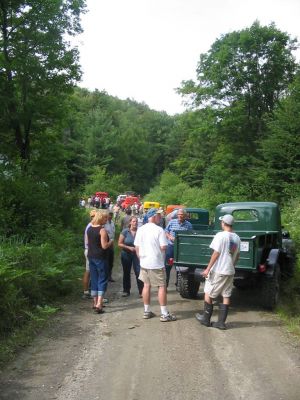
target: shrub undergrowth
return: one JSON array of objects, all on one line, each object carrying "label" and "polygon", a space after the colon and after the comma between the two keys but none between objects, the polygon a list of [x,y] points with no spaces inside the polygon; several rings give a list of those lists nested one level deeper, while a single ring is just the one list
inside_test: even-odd
[{"label": "shrub undergrowth", "polygon": [[1,343],[0,362],[6,359],[12,348],[10,344],[20,335],[18,332],[26,332],[26,326],[32,325],[34,327],[38,326],[51,314],[56,310],[55,303],[64,296],[70,295],[78,289],[79,279],[82,275],[83,255],[83,232],[86,221],[86,212],[75,212],[74,225],[67,229],[60,226],[48,226],[37,236],[29,241],[23,236],[0,237],[0,339]]}]

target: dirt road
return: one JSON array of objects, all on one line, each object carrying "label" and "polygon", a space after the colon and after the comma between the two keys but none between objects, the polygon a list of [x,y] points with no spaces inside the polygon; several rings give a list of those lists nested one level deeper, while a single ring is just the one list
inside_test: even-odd
[{"label": "dirt road", "polygon": [[183,300],[176,291],[173,282],[169,291],[169,309],[178,316],[178,321],[170,323],[160,323],[157,300],[153,296],[153,310],[158,316],[150,320],[142,320],[143,308],[134,283],[131,297],[121,298],[121,277],[118,271],[117,281],[109,286],[108,296],[110,300],[104,315],[96,315],[91,310],[89,301],[79,300],[77,304],[67,305],[62,313],[54,317],[52,323],[17,360],[2,373],[0,398],[7,400],[82,400],[86,399],[111,400],[202,400],[235,400],[239,399],[256,400],[300,400],[300,352],[299,343],[286,333],[272,314],[261,311],[250,294],[235,292],[228,320],[228,330],[224,331],[200,326],[193,314],[203,306],[203,300]]}]

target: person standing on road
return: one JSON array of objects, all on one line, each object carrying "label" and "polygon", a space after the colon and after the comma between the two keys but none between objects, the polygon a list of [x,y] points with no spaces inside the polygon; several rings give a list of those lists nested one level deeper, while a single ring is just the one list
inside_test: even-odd
[{"label": "person standing on road", "polygon": [[232,215],[228,214],[220,217],[221,222],[222,232],[218,232],[213,239],[209,247],[213,250],[213,252],[207,267],[202,274],[206,279],[204,290],[205,294],[204,311],[202,315],[198,313],[196,314],[196,318],[202,325],[211,326],[210,320],[213,312],[213,299],[216,299],[221,294],[224,302],[219,304],[219,312],[218,321],[212,324],[213,327],[224,330],[226,329],[225,322],[228,314],[235,270],[235,266],[237,263],[239,258],[240,240],[239,236],[233,232],[234,219]]},{"label": "person standing on road", "polygon": [[[88,256],[88,242],[87,231],[90,226],[91,226],[91,222],[89,222],[86,227],[85,229],[84,236],[84,254],[86,262],[85,265],[85,269],[82,281],[83,283],[83,293],[82,298],[85,299],[90,299],[91,297],[90,293],[89,293],[90,273],[89,263]],[[90,213],[90,219],[92,220],[96,214],[96,210],[91,210]]]},{"label": "person standing on road", "polygon": [[114,222],[117,223],[119,221],[120,213],[120,207],[117,202],[113,207],[114,218]]},{"label": "person standing on road", "polygon": [[139,278],[140,271],[140,267],[139,260],[136,253],[136,249],[134,243],[135,238],[138,227],[138,220],[136,216],[132,216],[129,222],[129,226],[122,231],[119,237],[118,246],[122,249],[121,254],[121,262],[123,269],[123,292],[122,297],[127,297],[130,295],[131,285],[131,268],[133,267],[134,272],[136,277],[137,285],[140,297],[142,295],[143,287],[143,282]]},{"label": "person standing on road", "polygon": [[129,207],[125,209],[125,215],[121,220],[120,226],[121,230],[121,231],[126,228],[128,228],[129,222],[130,221],[132,212],[130,207]]},{"label": "person standing on road", "polygon": [[[109,239],[115,240],[115,225],[113,219],[113,211],[109,211],[108,214],[108,219],[104,227],[106,229]],[[112,277],[112,272],[114,261],[114,248],[115,247],[111,246],[107,249],[108,255],[108,260],[109,276],[108,278],[109,282],[115,282],[113,278]]]},{"label": "person standing on road", "polygon": [[160,322],[166,322],[175,321],[177,317],[168,311],[167,304],[166,274],[164,265],[165,251],[167,247],[167,240],[163,229],[159,225],[161,217],[160,210],[153,208],[147,212],[148,223],[147,223],[138,229],[135,239],[134,244],[136,248],[136,252],[140,260],[141,270],[139,277],[140,280],[144,282],[143,296],[144,310],[143,318],[148,319],[154,317],[155,315],[150,309],[150,304],[151,286],[158,286],[158,299],[161,310]]},{"label": "person standing on road", "polygon": [[[181,208],[182,209],[178,209],[176,218],[170,220],[165,229],[166,236],[168,241],[168,246],[167,246],[165,262],[167,279],[166,280],[168,287],[172,265],[169,265],[169,259],[174,257],[174,242],[176,234],[176,231],[181,230],[179,231],[191,230],[193,229],[192,224],[186,220],[187,214],[185,210]],[[177,278],[176,280],[176,286],[177,284]]]},{"label": "person standing on road", "polygon": [[100,314],[104,312],[103,307],[103,301],[105,292],[107,288],[108,278],[107,249],[113,245],[113,240],[109,238],[104,226],[108,219],[108,214],[104,211],[98,211],[95,215],[87,231],[88,243],[88,255],[91,279],[91,295],[93,298],[93,307],[96,313]]}]

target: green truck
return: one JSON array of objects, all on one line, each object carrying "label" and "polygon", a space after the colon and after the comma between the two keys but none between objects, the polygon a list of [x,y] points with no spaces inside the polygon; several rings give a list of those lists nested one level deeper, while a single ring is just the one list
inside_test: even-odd
[{"label": "green truck", "polygon": [[266,308],[271,309],[277,304],[279,292],[280,278],[292,276],[295,263],[295,255],[293,243],[287,232],[282,230],[279,206],[272,202],[236,202],[220,204],[216,207],[214,224],[202,226],[200,230],[196,229],[189,231],[178,231],[175,238],[173,263],[178,274],[177,289],[183,298],[195,298],[203,280],[202,273],[209,261],[212,252],[209,246],[215,234],[222,230],[219,217],[226,214],[232,214],[235,220],[234,230],[241,238],[240,255],[234,279],[234,285],[240,289],[254,284],[260,288],[261,298],[261,304]]}]

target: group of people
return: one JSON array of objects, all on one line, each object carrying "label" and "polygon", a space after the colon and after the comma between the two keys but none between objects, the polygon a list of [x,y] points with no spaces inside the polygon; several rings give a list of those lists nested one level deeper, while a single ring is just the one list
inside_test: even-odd
[{"label": "group of people", "polygon": [[[150,299],[151,295],[151,287],[158,287],[158,300],[161,312],[160,321],[165,322],[176,321],[176,316],[170,312],[167,306],[167,288],[169,284],[171,267],[167,261],[174,256],[174,242],[177,230],[193,230],[191,223],[186,220],[186,213],[184,209],[179,209],[175,219],[170,220],[165,229],[161,228],[162,210],[152,208],[146,214],[147,222],[139,226],[138,216],[126,214],[121,223],[121,231],[118,241],[118,245],[121,250],[121,262],[123,269],[123,297],[130,297],[131,287],[131,268],[134,272],[139,295],[143,300],[144,308],[143,319],[149,319],[155,316],[151,309]],[[203,326],[213,326],[220,329],[226,329],[225,323],[227,316],[233,284],[233,278],[239,255],[240,241],[238,235],[233,232],[234,218],[229,214],[220,218],[223,231],[216,234],[210,246],[213,251],[210,261],[203,273],[206,280],[204,289],[205,297],[203,313],[196,313],[196,318]],[[96,313],[103,313],[104,296],[109,281],[113,282],[112,273],[114,254],[113,248],[115,233],[115,226],[113,220],[113,211],[99,210],[90,210],[91,222],[87,225],[84,236],[85,240],[86,270],[83,280],[85,297],[89,295],[88,286],[89,274],[91,282],[91,296],[93,300],[93,307]],[[217,323],[211,324],[210,320],[213,312],[213,300],[222,295],[223,303],[219,305],[219,317]]]}]

